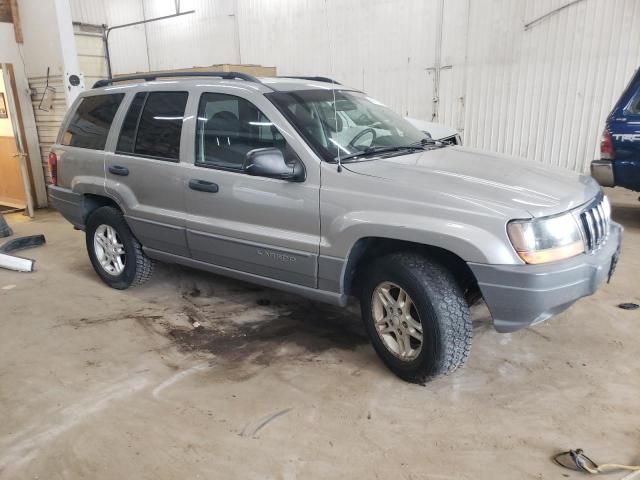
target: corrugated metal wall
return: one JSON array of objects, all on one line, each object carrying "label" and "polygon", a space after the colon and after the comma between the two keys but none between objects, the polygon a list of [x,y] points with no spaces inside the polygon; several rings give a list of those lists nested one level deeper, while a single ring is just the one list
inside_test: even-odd
[{"label": "corrugated metal wall", "polygon": [[481,2],[471,2],[465,99],[465,140],[467,144],[490,150],[512,154],[585,172],[590,161],[598,156],[598,145],[605,118],[634,71],[640,64],[640,3],[636,0],[583,0],[553,14],[526,29],[526,24],[570,2],[566,0],[485,0]]},{"label": "corrugated metal wall", "polygon": [[240,48],[243,62],[277,66],[279,74],[303,74],[328,75],[343,83],[362,89],[405,115],[425,118],[430,116],[433,82],[429,80],[428,70],[434,63],[437,1],[431,0],[372,0],[368,1],[312,0],[281,0],[271,3],[260,0],[246,0],[238,2],[238,17],[240,28]]},{"label": "corrugated metal wall", "polygon": [[[196,14],[112,33],[111,45],[115,73],[120,73],[222,63],[253,63],[276,66],[280,74],[323,74],[366,91],[405,115],[440,121],[464,131],[465,144],[583,171],[596,155],[603,120],[635,68],[640,65],[640,0],[236,0],[181,0],[181,10],[196,9]],[[113,25],[173,13],[174,3],[164,0],[72,0],[73,20]],[[564,5],[569,6],[525,29],[526,24]]]},{"label": "corrugated metal wall", "polygon": [[103,35],[101,28],[78,25],[74,25],[74,34],[79,67],[83,74],[86,88],[90,88],[97,80],[106,78],[108,76],[104,46]]}]

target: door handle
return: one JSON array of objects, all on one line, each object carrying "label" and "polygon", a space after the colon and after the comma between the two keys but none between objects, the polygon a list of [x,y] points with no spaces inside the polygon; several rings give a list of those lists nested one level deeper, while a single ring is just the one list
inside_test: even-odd
[{"label": "door handle", "polygon": [[117,166],[119,165],[109,166],[109,172],[115,175],[123,176],[127,176],[129,174],[129,170],[127,167]]},{"label": "door handle", "polygon": [[219,190],[219,186],[215,183],[207,181],[195,179],[191,179],[189,182],[189,187],[193,190],[212,193],[217,193]]}]

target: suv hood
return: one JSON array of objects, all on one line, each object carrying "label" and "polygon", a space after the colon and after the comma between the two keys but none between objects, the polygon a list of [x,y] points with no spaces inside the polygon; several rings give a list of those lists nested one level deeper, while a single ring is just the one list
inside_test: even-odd
[{"label": "suv hood", "polygon": [[415,153],[349,163],[342,165],[352,172],[397,182],[397,195],[414,196],[416,189],[432,193],[439,192],[463,196],[467,199],[493,208],[500,207],[507,215],[525,211],[533,217],[547,216],[563,212],[581,205],[592,199],[601,189],[591,177],[563,169],[504,155],[490,153],[464,147],[446,147]]}]

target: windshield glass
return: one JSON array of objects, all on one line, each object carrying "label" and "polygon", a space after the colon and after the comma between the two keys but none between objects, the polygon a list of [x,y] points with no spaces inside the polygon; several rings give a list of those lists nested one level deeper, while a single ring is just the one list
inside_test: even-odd
[{"label": "windshield glass", "polygon": [[336,162],[339,158],[352,157],[362,154],[393,151],[395,147],[419,146],[422,141],[430,140],[426,135],[383,104],[359,92],[324,89],[271,93],[266,95],[293,124],[299,132],[323,159],[330,162]]}]

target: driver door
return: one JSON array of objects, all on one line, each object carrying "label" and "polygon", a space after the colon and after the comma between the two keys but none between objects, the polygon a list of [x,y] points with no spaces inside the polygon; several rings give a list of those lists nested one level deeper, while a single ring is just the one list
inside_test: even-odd
[{"label": "driver door", "polygon": [[[230,270],[315,288],[317,284],[317,262],[320,238],[319,207],[319,164],[305,164],[306,180],[300,183],[249,175],[242,170],[246,154],[253,149],[274,147],[280,149],[287,159],[300,161],[293,145],[284,139],[295,136],[277,110],[262,96],[255,98],[255,103],[234,91],[221,85],[218,89],[201,91],[192,109],[197,111],[193,137],[195,158],[188,168],[186,181],[187,241],[193,259]],[[269,119],[278,120],[280,128]]]}]

